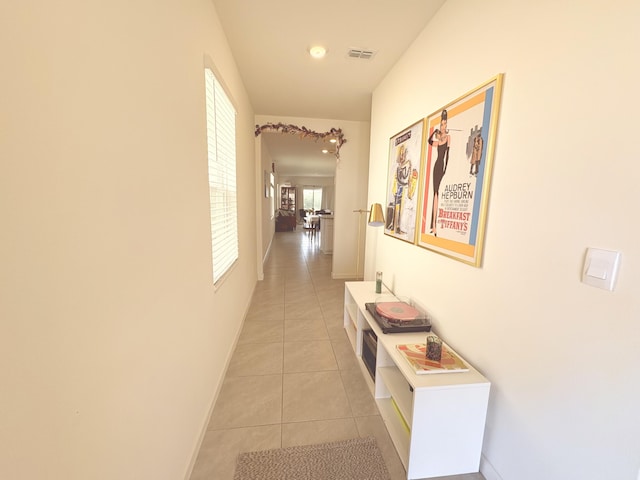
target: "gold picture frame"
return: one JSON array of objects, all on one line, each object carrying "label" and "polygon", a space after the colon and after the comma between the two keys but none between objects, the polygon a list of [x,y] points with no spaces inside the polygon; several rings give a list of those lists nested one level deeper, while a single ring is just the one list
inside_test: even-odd
[{"label": "gold picture frame", "polygon": [[477,267],[481,266],[492,169],[503,80],[503,74],[499,74],[487,82],[439,109],[425,119],[424,163],[426,168],[421,187],[422,194],[417,244],[422,247]]}]

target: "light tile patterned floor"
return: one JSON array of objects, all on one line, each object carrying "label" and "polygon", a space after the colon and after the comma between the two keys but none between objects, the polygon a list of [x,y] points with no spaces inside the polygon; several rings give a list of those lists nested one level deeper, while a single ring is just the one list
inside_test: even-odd
[{"label": "light tile patterned floor", "polygon": [[[375,436],[393,480],[404,480],[406,474],[384,426],[343,329],[344,281],[331,279],[332,256],[323,254],[318,248],[319,236],[313,237],[301,229],[296,232],[276,232],[270,256],[265,267],[265,279],[258,284],[195,465],[191,480],[233,480],[236,456],[242,452],[350,439],[356,437]],[[483,480],[482,474],[446,477],[450,480]]]}]

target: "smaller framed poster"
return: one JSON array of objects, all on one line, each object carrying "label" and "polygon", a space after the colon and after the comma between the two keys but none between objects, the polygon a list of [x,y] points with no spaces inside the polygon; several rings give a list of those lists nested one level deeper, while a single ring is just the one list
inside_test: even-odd
[{"label": "smaller framed poster", "polygon": [[419,246],[442,254],[477,267],[481,262],[488,201],[503,75],[499,74],[484,84],[438,110],[426,118],[425,166],[419,233],[417,242]]},{"label": "smaller framed poster", "polygon": [[419,202],[419,188],[422,165],[424,130],[425,121],[421,120],[390,138],[389,148],[388,174],[385,217],[386,221],[384,230],[385,234],[414,244],[417,227]]}]

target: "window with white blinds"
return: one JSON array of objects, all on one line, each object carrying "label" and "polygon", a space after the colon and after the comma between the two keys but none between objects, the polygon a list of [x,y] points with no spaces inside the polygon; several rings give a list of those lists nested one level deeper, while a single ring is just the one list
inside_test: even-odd
[{"label": "window with white blinds", "polygon": [[207,128],[209,184],[213,273],[213,283],[217,283],[230,268],[238,258],[236,165],[235,122],[236,113],[232,104],[211,70],[206,67],[205,72]]}]

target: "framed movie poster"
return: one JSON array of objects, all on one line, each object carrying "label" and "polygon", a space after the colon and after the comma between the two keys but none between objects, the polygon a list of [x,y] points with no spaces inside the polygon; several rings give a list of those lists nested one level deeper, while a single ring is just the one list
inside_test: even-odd
[{"label": "framed movie poster", "polygon": [[503,76],[499,74],[481,86],[436,111],[425,120],[425,172],[422,189],[423,193],[418,240],[418,245],[477,267],[481,262],[485,225]]},{"label": "framed movie poster", "polygon": [[387,184],[385,223],[384,233],[404,241],[414,243],[417,226],[419,203],[419,182],[422,164],[424,133],[424,121],[421,120],[390,138]]}]

